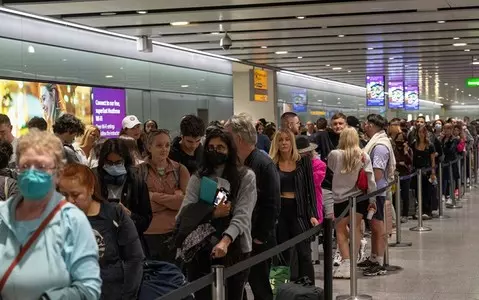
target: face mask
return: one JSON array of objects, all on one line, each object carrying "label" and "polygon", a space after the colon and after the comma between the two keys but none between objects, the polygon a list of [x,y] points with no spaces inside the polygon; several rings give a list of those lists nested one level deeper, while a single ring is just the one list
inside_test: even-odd
[{"label": "face mask", "polygon": [[24,171],[19,174],[18,179],[18,185],[20,193],[24,196],[25,200],[30,201],[39,201],[43,200],[52,189],[53,183],[53,176],[47,172],[35,169],[30,169]]},{"label": "face mask", "polygon": [[104,165],[103,168],[108,174],[115,177],[120,176],[127,174],[127,171],[124,165],[125,164],[119,164],[115,165]]},{"label": "face mask", "polygon": [[209,150],[206,152],[207,160],[214,166],[218,166],[224,164],[228,158],[226,154],[218,152],[214,150]]},{"label": "face mask", "polygon": [[441,130],[442,129],[442,125],[440,124],[436,124],[435,127],[436,129]]}]

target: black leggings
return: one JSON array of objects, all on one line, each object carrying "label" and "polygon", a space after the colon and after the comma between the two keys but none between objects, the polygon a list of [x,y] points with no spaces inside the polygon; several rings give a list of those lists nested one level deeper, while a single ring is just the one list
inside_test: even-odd
[{"label": "black leggings", "polygon": [[[281,212],[278,220],[277,235],[278,245],[302,233],[303,232],[298,221],[296,202],[296,199],[291,199],[281,198]],[[292,249],[283,252],[283,257],[286,263],[293,268],[293,259],[292,250],[294,249],[296,252],[298,271],[297,276],[292,276],[291,280],[294,281],[303,277],[308,277],[313,282],[315,282],[314,268],[312,260],[310,241],[306,240],[298,244]]]},{"label": "black leggings", "polygon": [[[400,194],[402,202],[401,209],[401,216],[404,217],[408,217],[409,215],[410,195],[411,182],[411,178],[407,179],[400,182]],[[394,203],[395,206],[395,200],[393,203]]]}]

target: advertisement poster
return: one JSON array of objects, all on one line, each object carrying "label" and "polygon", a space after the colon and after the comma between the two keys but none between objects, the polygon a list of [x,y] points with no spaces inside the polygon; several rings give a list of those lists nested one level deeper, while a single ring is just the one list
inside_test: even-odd
[{"label": "advertisement poster", "polygon": [[366,77],[367,101],[366,105],[369,106],[384,106],[385,104],[385,97],[384,76],[368,76]]},{"label": "advertisement poster", "polygon": [[404,106],[404,82],[402,81],[389,81],[388,84],[388,96],[389,102],[388,100],[389,108],[392,109],[402,109]]},{"label": "advertisement poster", "polygon": [[413,84],[407,84],[405,88],[405,102],[404,106],[405,110],[419,110],[419,89],[417,84],[411,85]]},{"label": "advertisement poster", "polygon": [[291,91],[291,100],[293,104],[293,111],[297,113],[302,112],[307,112],[307,90],[305,89],[299,89]]},{"label": "advertisement poster", "polygon": [[109,138],[118,137],[122,128],[122,120],[126,114],[126,99],[125,90],[121,89],[103,88],[92,88],[92,109],[94,117],[93,120],[93,124],[99,128],[101,133],[101,137]]},{"label": "advertisement poster", "polygon": [[58,84],[54,83],[43,83],[22,81],[6,80],[0,80],[0,113],[5,114],[10,118],[13,126],[12,132],[14,136],[19,136],[27,131],[26,125],[29,120],[35,116],[42,117],[47,121],[49,130],[51,130],[55,120],[63,114],[67,113],[75,115],[86,124],[91,124],[92,118],[90,94],[91,94],[91,87]]}]

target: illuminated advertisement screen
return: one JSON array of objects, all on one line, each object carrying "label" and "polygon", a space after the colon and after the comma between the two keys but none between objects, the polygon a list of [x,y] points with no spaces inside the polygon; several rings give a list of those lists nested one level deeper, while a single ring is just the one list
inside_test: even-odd
[{"label": "illuminated advertisement screen", "polygon": [[404,106],[405,110],[419,110],[419,89],[417,84],[407,84],[405,87],[405,101]]},{"label": "illuminated advertisement screen", "polygon": [[366,79],[367,98],[366,105],[369,106],[384,106],[385,104],[385,97],[384,76],[367,76]]},{"label": "illuminated advertisement screen", "polygon": [[122,127],[122,120],[126,114],[126,97],[124,89],[102,88],[92,88],[92,97],[93,124],[99,128],[101,133],[101,136],[107,138],[118,137]]},{"label": "illuminated advertisement screen", "polygon": [[90,101],[91,88],[83,86],[58,84],[54,83],[43,83],[22,81],[4,80],[0,80],[0,96],[1,102],[0,109],[0,113],[5,114],[10,118],[13,127],[12,131],[13,135],[17,136],[21,135],[27,131],[26,123],[35,116],[44,118],[47,122],[50,131],[55,120],[62,115],[66,113],[73,114],[86,124],[92,124],[91,99]]},{"label": "illuminated advertisement screen", "polygon": [[291,100],[293,104],[293,111],[298,113],[299,112],[307,112],[307,90],[305,89],[298,89],[291,91]]},{"label": "illuminated advertisement screen", "polygon": [[388,84],[388,100],[389,108],[392,109],[402,109],[404,106],[404,82],[402,81],[389,81]]}]

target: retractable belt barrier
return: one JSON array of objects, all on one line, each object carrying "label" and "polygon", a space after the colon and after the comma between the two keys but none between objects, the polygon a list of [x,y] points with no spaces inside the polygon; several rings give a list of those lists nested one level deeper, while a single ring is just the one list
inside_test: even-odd
[{"label": "retractable belt barrier", "polygon": [[[351,224],[355,224],[356,220],[356,215],[355,215],[357,203],[365,201],[389,191],[393,185],[397,185],[396,191],[399,195],[399,181],[408,180],[418,175],[418,189],[422,187],[422,174],[430,171],[434,168],[430,167],[429,168],[421,169],[405,176],[397,176],[395,181],[388,184],[387,186],[365,195],[361,193],[349,198],[349,203],[345,210],[333,221],[330,219],[325,218],[322,226],[316,226],[289,240],[272,248],[238,263],[230,267],[224,269],[224,266],[213,266],[211,273],[196,280],[166,295],[155,300],[176,300],[185,298],[209,285],[213,285],[213,299],[223,300],[225,295],[218,295],[225,292],[224,286],[225,280],[257,264],[267,260],[291,248],[297,244],[312,237],[320,232],[323,227],[329,232],[324,234],[325,260],[324,292],[326,300],[332,300],[332,235],[333,223],[336,224],[351,210],[350,217]],[[347,297],[351,299],[371,299],[371,297],[366,295],[357,295],[357,277],[356,275],[357,263],[355,259],[351,259],[351,270],[350,293]],[[356,249],[356,235],[351,233],[350,250],[351,257],[355,257]],[[459,158],[451,162],[444,164],[440,163],[440,179],[442,182],[442,168],[447,167],[452,168],[452,165],[457,163],[461,159]],[[422,227],[422,201],[421,193],[418,192],[418,197],[420,212],[419,216],[421,220],[418,227]],[[398,199],[396,199],[396,206],[399,207]],[[400,227],[397,227],[397,231],[400,231]],[[220,289],[217,285],[223,285]],[[401,244],[399,240],[396,244]]]}]

